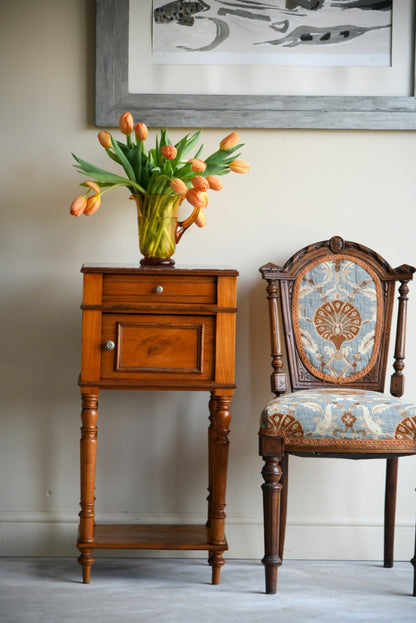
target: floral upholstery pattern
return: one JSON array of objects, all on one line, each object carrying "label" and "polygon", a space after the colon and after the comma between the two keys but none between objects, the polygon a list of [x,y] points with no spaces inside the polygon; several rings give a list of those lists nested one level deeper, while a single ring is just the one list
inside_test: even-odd
[{"label": "floral upholstery pattern", "polygon": [[342,384],[354,381],[365,376],[375,363],[380,345],[383,316],[383,300],[380,280],[371,268],[362,266],[358,260],[345,254],[329,256],[320,259],[300,272],[294,284],[293,299],[293,325],[300,357],[306,368],[316,377],[332,383]]},{"label": "floral upholstery pattern", "polygon": [[335,442],[334,444],[360,447],[376,439],[377,445],[410,447],[416,450],[416,404],[378,392],[337,387],[333,389],[326,388],[294,392],[274,399],[267,404],[261,416],[260,434],[283,437],[286,445],[293,442],[301,446],[313,445],[319,440]]}]

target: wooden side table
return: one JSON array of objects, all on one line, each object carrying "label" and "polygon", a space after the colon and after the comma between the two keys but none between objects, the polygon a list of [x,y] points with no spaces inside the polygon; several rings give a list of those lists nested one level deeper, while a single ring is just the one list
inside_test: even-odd
[{"label": "wooden side table", "polygon": [[[234,390],[236,299],[237,270],[227,269],[204,269],[160,267],[116,266],[90,264],[83,266],[81,271],[84,275],[82,341],[82,363],[80,381],[82,402],[81,455],[81,509],[77,546],[81,553],[79,561],[83,569],[83,583],[89,583],[94,549],[204,550],[209,552],[208,562],[212,567],[212,584],[218,584],[224,553],[228,548],[225,536],[225,512],[230,413],[230,405]],[[208,466],[208,519],[206,525],[96,525],[94,517],[98,402],[100,389],[176,390],[209,391]]]}]

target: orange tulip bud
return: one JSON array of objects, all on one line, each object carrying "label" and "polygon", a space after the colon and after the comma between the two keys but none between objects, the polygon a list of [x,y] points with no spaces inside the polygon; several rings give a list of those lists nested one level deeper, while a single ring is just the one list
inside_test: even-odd
[{"label": "orange tulip bud", "polygon": [[197,172],[201,172],[205,171],[206,167],[206,163],[199,159],[194,158],[190,161],[191,163],[191,167],[192,171]]},{"label": "orange tulip bud", "polygon": [[170,187],[177,193],[181,195],[185,195],[187,193],[188,189],[187,185],[179,178],[173,178],[170,183]]},{"label": "orange tulip bud", "polygon": [[89,198],[88,198],[84,213],[87,217],[95,213],[99,208],[101,204],[101,200],[100,195],[94,195]]},{"label": "orange tulip bud", "polygon": [[111,148],[112,146],[112,139],[111,134],[107,131],[100,131],[97,136],[101,145],[107,149]]},{"label": "orange tulip bud", "polygon": [[97,183],[91,180],[89,180],[84,184],[87,186],[98,194],[100,194],[101,190]]},{"label": "orange tulip bud", "polygon": [[195,224],[199,227],[201,228],[205,226],[206,224],[206,217],[205,212],[202,211],[201,210],[195,220]]},{"label": "orange tulip bud", "polygon": [[162,156],[169,160],[172,160],[176,158],[177,154],[177,149],[172,145],[165,145],[163,146],[162,146],[160,151],[161,151]]},{"label": "orange tulip bud", "polygon": [[84,211],[87,205],[87,201],[85,197],[86,196],[81,195],[76,197],[75,198],[72,202],[70,208],[70,214],[75,215],[73,216],[79,217]]},{"label": "orange tulip bud", "polygon": [[209,188],[213,190],[218,191],[222,189],[223,185],[221,181],[217,176],[213,175],[207,175],[206,178],[209,184]]},{"label": "orange tulip bud", "polygon": [[220,150],[225,151],[230,149],[234,147],[240,142],[240,138],[238,134],[236,132],[232,132],[220,142]]},{"label": "orange tulip bud", "polygon": [[186,197],[187,201],[192,205],[196,207],[202,208],[206,207],[206,199],[204,195],[206,193],[203,193],[199,191],[194,188],[192,188],[188,190]]},{"label": "orange tulip bud", "polygon": [[229,166],[232,171],[238,173],[247,173],[249,170],[250,166],[248,162],[240,160],[235,160],[231,162]]},{"label": "orange tulip bud", "polygon": [[140,122],[135,125],[135,132],[136,136],[139,141],[144,141],[147,139],[148,135],[148,130],[147,126],[143,123]]},{"label": "orange tulip bud", "polygon": [[119,121],[119,125],[120,129],[123,134],[128,135],[133,131],[133,126],[134,124],[132,115],[128,112],[124,112],[120,117]]},{"label": "orange tulip bud", "polygon": [[207,179],[202,176],[194,176],[192,179],[192,184],[195,189],[205,192],[209,187],[209,183]]}]

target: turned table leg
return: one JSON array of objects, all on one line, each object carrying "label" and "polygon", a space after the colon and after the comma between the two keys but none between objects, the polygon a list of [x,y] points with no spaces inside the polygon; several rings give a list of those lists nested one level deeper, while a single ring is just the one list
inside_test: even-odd
[{"label": "turned table leg", "polygon": [[212,490],[213,476],[214,460],[213,456],[214,450],[214,437],[215,433],[214,426],[214,416],[216,408],[216,403],[215,399],[212,395],[209,402],[209,415],[208,442],[208,494],[207,499],[208,505],[208,509],[206,526],[210,527],[211,523],[212,507]]},{"label": "turned table leg", "polygon": [[91,567],[94,561],[92,554],[92,547],[87,547],[94,542],[94,522],[95,514],[94,510],[95,502],[95,479],[97,444],[98,391],[97,393],[82,393],[82,408],[81,417],[82,421],[80,446],[81,468],[81,497],[80,504],[81,510],[79,514],[80,520],[78,544],[81,554],[78,560],[83,569],[83,582],[87,584],[90,582],[90,577]]},{"label": "turned table leg", "polygon": [[[217,548],[210,552],[209,563],[212,567],[212,584],[219,584],[221,568],[224,564],[223,554],[227,547],[225,536],[225,512],[226,488],[229,442],[228,438],[231,415],[229,408],[232,395],[214,395],[211,401],[211,423],[212,429],[210,433],[210,450],[209,454],[211,463],[210,470],[211,485],[208,526],[210,526],[211,534],[210,542]],[[224,550],[218,550],[217,546],[223,546]]]}]

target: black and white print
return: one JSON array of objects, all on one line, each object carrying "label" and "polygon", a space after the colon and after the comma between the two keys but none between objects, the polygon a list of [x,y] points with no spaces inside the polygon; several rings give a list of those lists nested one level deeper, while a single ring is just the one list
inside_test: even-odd
[{"label": "black and white print", "polygon": [[392,0],[153,0],[153,62],[160,64],[297,65],[350,66],[391,66],[391,56]]}]

